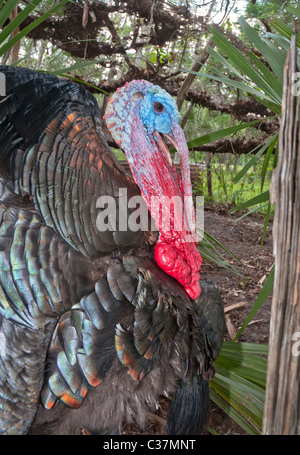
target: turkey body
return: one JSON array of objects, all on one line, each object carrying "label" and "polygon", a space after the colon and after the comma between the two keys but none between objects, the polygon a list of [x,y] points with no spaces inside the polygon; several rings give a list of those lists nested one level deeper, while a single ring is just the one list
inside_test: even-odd
[{"label": "turkey body", "polygon": [[[94,97],[78,85],[25,69],[2,66],[0,70],[6,77],[6,96],[0,99],[0,400],[0,434],[79,434],[83,430],[93,434],[117,434],[125,422],[136,422],[142,429],[147,421],[147,413],[156,409],[162,393],[173,397],[166,428],[166,434],[197,434],[205,422],[209,405],[208,381],[214,374],[214,364],[222,345],[224,330],[223,306],[218,291],[213,285],[199,281],[201,295],[192,300],[188,294],[195,286],[185,289],[174,273],[171,277],[156,262],[154,249],[160,234],[149,229],[137,231],[123,230],[117,225],[115,229],[99,231],[96,219],[103,208],[98,202],[100,197],[112,198],[118,213],[124,209],[119,190],[125,188],[127,199],[141,194],[139,176],[134,180],[126,174],[111,152],[103,135],[100,112]],[[146,99],[146,92],[137,98]]]}]

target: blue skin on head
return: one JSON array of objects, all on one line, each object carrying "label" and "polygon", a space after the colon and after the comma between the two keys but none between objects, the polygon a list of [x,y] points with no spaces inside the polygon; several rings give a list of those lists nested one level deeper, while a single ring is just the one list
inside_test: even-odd
[{"label": "blue skin on head", "polygon": [[[155,131],[166,134],[172,134],[173,122],[179,123],[180,117],[176,104],[170,95],[164,90],[157,86],[152,86],[147,92],[140,104],[139,113],[143,123],[147,130],[148,134],[151,134]],[[154,103],[161,103],[165,108],[163,112],[157,112],[154,108]]]},{"label": "blue skin on head", "polygon": [[[117,144],[130,154],[132,146],[131,140],[133,119],[139,117],[147,133],[148,139],[155,131],[162,133],[171,135],[174,124],[179,124],[180,120],[180,116],[176,104],[171,96],[165,90],[146,81],[133,81],[129,83],[115,93],[108,104],[105,117],[110,131]],[[161,103],[164,108],[163,112],[158,112],[155,108],[155,103]]]}]

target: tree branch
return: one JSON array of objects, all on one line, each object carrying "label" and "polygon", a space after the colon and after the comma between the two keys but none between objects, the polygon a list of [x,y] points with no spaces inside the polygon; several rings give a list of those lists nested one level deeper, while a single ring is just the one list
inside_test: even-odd
[{"label": "tree branch", "polygon": [[[179,110],[180,110],[182,106],[187,93],[189,90],[197,75],[189,73],[186,77],[178,93],[177,98],[177,105]],[[209,55],[207,50],[209,46],[214,46],[214,44],[210,39],[199,56],[192,65],[191,70],[191,71],[198,72],[205,62],[206,62]]]}]

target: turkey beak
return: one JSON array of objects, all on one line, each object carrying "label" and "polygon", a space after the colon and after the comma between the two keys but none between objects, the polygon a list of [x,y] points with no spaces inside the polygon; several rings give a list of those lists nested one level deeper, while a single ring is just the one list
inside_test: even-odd
[{"label": "turkey beak", "polygon": [[172,136],[166,135],[171,143],[173,144],[176,149],[178,153],[180,158],[181,172],[181,176],[183,184],[184,196],[184,208],[186,219],[187,227],[193,235],[194,241],[197,242],[198,241],[195,227],[195,215],[192,196],[192,187],[190,173],[189,154],[189,150],[186,141],[184,133],[182,129],[179,124],[173,122]]},{"label": "turkey beak", "polygon": [[[171,166],[173,166],[173,164],[171,156],[168,148],[162,138],[160,134],[156,131],[153,132],[155,133],[153,133],[156,138],[160,148],[166,156],[168,161]],[[169,140],[170,138],[168,135],[164,134]],[[173,145],[174,145],[173,141],[171,141]]]},{"label": "turkey beak", "polygon": [[[177,123],[173,123],[172,136],[166,133],[162,133],[170,142],[174,146],[178,153],[180,158],[181,172],[181,177],[183,184],[184,207],[186,227],[193,235],[194,240],[197,244],[197,236],[195,233],[195,216],[192,197],[192,188],[190,176],[189,152],[184,133],[181,127]],[[161,136],[161,134],[154,130],[154,134],[161,150],[166,156],[170,165],[173,166],[172,159],[169,150]]]}]

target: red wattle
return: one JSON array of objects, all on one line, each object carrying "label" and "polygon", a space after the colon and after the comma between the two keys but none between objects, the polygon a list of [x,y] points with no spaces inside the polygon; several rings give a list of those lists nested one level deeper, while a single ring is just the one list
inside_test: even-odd
[{"label": "red wattle", "polygon": [[187,286],[184,287],[186,292],[191,299],[194,300],[198,298],[201,292],[201,289],[199,285],[199,280],[197,280]]},{"label": "red wattle", "polygon": [[154,251],[154,257],[159,267],[160,267],[168,274],[177,280],[184,288],[187,293],[191,299],[196,299],[200,294],[200,289],[198,281],[200,277],[198,272],[192,271],[191,268],[182,256],[169,244],[163,241],[159,240],[155,246]]}]

